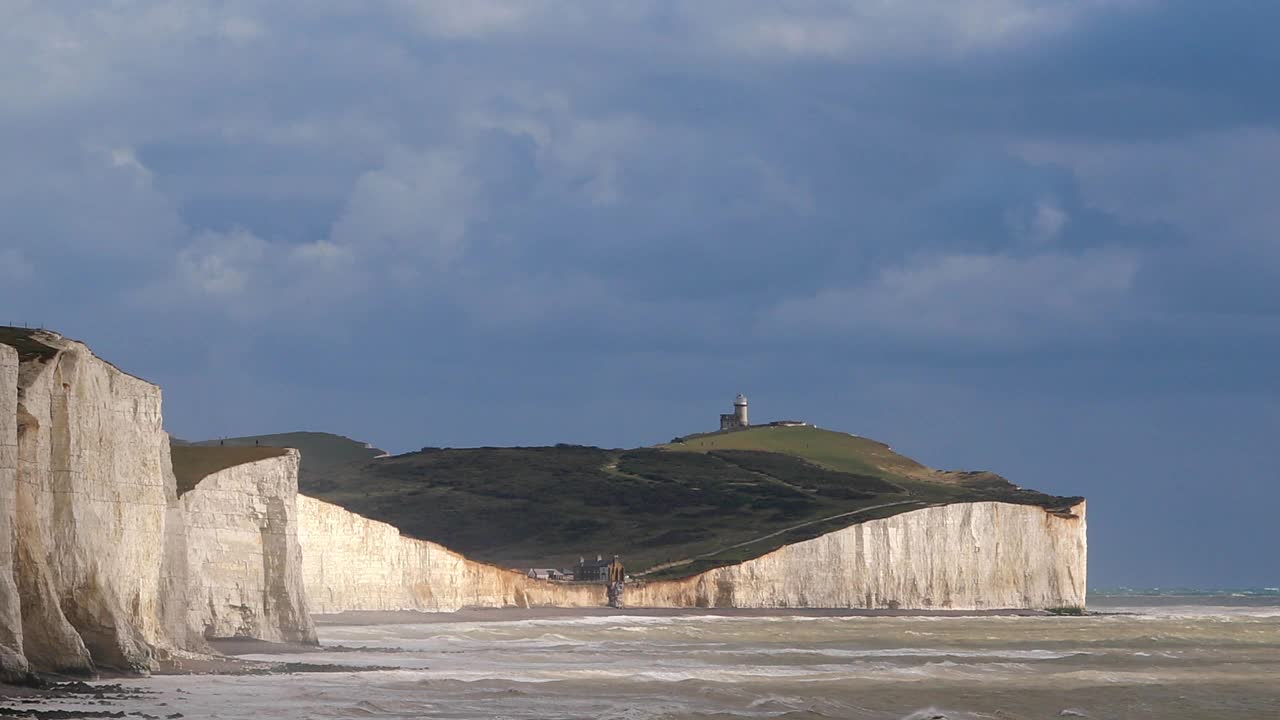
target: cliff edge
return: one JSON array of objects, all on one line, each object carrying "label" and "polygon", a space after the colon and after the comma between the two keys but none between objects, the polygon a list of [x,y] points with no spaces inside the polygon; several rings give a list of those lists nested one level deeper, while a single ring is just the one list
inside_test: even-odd
[{"label": "cliff edge", "polygon": [[1067,513],[1050,513],[1038,507],[994,502],[960,503],[926,508],[854,525],[779,549],[739,564],[716,568],[687,579],[637,583],[627,590],[626,604],[639,607],[835,608],[950,610],[1081,608],[1086,604],[1087,554],[1085,504],[1082,500]]},{"label": "cliff edge", "polygon": [[[185,647],[187,630],[168,610],[182,599],[171,594],[173,572],[182,573],[178,539],[165,533],[169,509],[176,501],[166,435],[162,427],[161,389],[96,358],[86,346],[47,331],[3,330],[0,342],[12,348],[18,359],[17,373],[5,372],[5,432],[12,421],[17,456],[13,482],[9,564],[18,591],[20,626],[4,634],[21,638],[21,652],[34,668],[87,675],[100,668],[143,673],[155,666],[155,651]],[[14,614],[11,603],[4,616],[10,624]]]},{"label": "cliff edge", "polygon": [[[1081,502],[1065,513],[1050,513],[1039,507],[982,501],[930,507],[862,523],[778,549],[760,557],[677,580],[628,582],[624,599],[627,607],[660,608],[823,608],[941,610],[1084,608],[1086,600],[1087,556],[1085,502]],[[300,537],[308,598],[315,612],[410,610],[442,613],[470,607],[603,607],[606,589],[600,584],[549,582],[469,559],[437,544],[402,536],[393,526],[362,517],[324,501],[299,497]]]},{"label": "cliff edge", "polygon": [[206,638],[240,637],[310,644],[318,643],[302,579],[302,553],[298,542],[297,479],[299,459],[298,450],[173,446],[172,451],[186,533],[187,591],[187,622]]},{"label": "cliff edge", "polygon": [[761,427],[690,437],[654,448],[610,449],[584,446],[437,448],[322,467],[303,458],[300,492],[394,526],[406,536],[441,544],[472,559],[504,567],[569,567],[582,555],[621,555],[630,571],[650,579],[683,579],[716,567],[736,565],[782,547],[818,537],[851,525],[949,503],[993,502],[1034,507],[1053,513],[1066,510],[1083,500],[1026,490],[990,472],[952,472],[931,469],[874,440],[810,426]]},{"label": "cliff edge", "polygon": [[451,612],[465,608],[538,607],[603,607],[606,603],[604,585],[555,583],[529,578],[526,574],[474,561],[438,544],[402,536],[395,527],[357,515],[338,506],[301,495],[298,499],[299,531],[306,591],[314,613],[408,610],[428,612]]},{"label": "cliff edge", "polygon": [[[208,485],[180,498],[167,433],[163,430],[160,388],[100,360],[85,345],[44,330],[0,328],[0,679],[17,680],[32,670],[91,676],[103,668],[126,673],[148,673],[167,655],[205,649],[204,637],[222,632],[266,639],[315,640],[302,595],[293,511],[296,495],[297,456],[275,451],[280,459],[216,473]],[[248,548],[261,546],[256,563],[245,563]],[[233,611],[241,616],[241,622],[226,620]],[[243,621],[246,612],[258,620]]]},{"label": "cliff edge", "polygon": [[17,380],[19,363],[17,350],[9,346],[0,344],[0,682],[17,682],[28,673],[28,665],[24,654],[19,595],[14,573],[15,525],[16,521],[17,428]]}]

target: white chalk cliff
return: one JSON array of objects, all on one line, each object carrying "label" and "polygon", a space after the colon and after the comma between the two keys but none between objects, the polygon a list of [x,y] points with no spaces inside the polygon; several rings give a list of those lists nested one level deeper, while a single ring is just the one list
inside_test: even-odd
[{"label": "white chalk cliff", "polygon": [[12,567],[20,598],[21,630],[25,657],[40,668],[89,673],[96,666],[138,671],[152,667],[154,649],[185,641],[181,628],[166,628],[161,588],[166,586],[175,549],[165,541],[166,508],[175,499],[168,454],[168,437],[161,426],[160,389],[99,360],[84,346],[47,333],[32,340],[48,350],[20,362],[16,381],[16,420],[17,462]]},{"label": "white chalk cliff", "polygon": [[428,612],[449,612],[468,607],[598,607],[606,604],[603,585],[571,585],[532,579],[519,572],[473,561],[438,544],[402,536],[394,526],[362,517],[333,504],[304,496],[298,496],[299,536],[303,558],[303,572],[308,599],[313,612],[412,610]]},{"label": "white chalk cliff", "polygon": [[247,637],[273,641],[316,643],[315,629],[308,610],[302,580],[302,559],[297,537],[296,503],[299,451],[287,450],[277,456],[236,465],[210,474],[180,498],[185,521],[188,577],[187,601],[188,623],[205,637]]},{"label": "white chalk cliff", "polygon": [[[9,330],[0,335],[0,681],[16,681],[32,670],[90,674],[101,668],[144,673],[166,654],[205,649],[204,638],[232,636],[315,643],[311,613],[369,610],[453,611],[466,607],[603,606],[603,585],[552,583],[472,560],[435,543],[404,537],[394,527],[297,494],[298,451],[228,455],[178,484],[170,442],[162,426],[161,389],[96,358],[86,346],[49,332]],[[685,579],[629,583],[625,603],[635,607],[801,607],[948,609],[1042,608],[1084,606],[1087,564],[1085,502],[1057,512],[1031,505],[979,502],[929,507],[855,525]]]},{"label": "white chalk cliff", "polygon": [[990,502],[960,503],[926,508],[855,525],[779,549],[739,564],[714,569],[687,579],[636,584],[627,590],[626,604],[639,607],[850,608],[949,609],[958,610],[1083,607],[1086,600],[1087,553],[1085,507],[1083,500],[1066,513],[1053,513],[1037,506]]},{"label": "white chalk cliff", "polygon": [[17,441],[17,392],[18,354],[14,348],[0,344],[0,682],[20,680],[29,669],[23,651],[23,645],[19,596],[14,574],[14,559],[16,507]]},{"label": "white chalk cliff", "polygon": [[[203,647],[204,626],[189,613],[188,591],[207,589],[218,580],[205,581],[187,560],[202,557],[199,545],[225,537],[211,530],[195,495],[185,510],[177,495],[168,435],[162,428],[161,389],[97,358],[85,345],[42,330],[9,335],[16,348],[0,344],[0,675],[11,680],[33,670],[91,674],[99,669],[147,673],[166,653]],[[298,627],[265,632],[259,625],[249,632],[307,638],[310,624],[304,610]],[[263,617],[291,618],[264,593],[255,604]],[[292,507],[297,484],[278,484],[279,502]],[[194,509],[195,534],[188,534],[188,513]],[[294,561],[295,597],[302,595]]]},{"label": "white chalk cliff", "polygon": [[[848,608],[943,609],[961,610],[1084,607],[1087,555],[1084,501],[1062,514],[1035,506],[981,501],[932,507],[858,524],[806,541],[789,545],[757,558],[678,580],[629,583],[624,601],[628,607]],[[517,572],[469,560],[435,543],[403,537],[392,525],[371,520],[313,498],[299,497],[299,516],[305,583],[313,612],[404,610],[446,612],[468,607],[603,606],[603,586],[536,581]]]}]

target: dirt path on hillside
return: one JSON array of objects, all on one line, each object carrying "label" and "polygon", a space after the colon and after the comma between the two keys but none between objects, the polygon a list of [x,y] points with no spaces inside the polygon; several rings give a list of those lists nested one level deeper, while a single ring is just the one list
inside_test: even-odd
[{"label": "dirt path on hillside", "polygon": [[636,575],[640,578],[655,572],[684,565],[758,542],[801,528],[879,509],[909,504],[917,504],[924,505],[923,501],[913,500],[906,500],[877,505],[837,514],[804,522],[706,553],[656,566]]}]

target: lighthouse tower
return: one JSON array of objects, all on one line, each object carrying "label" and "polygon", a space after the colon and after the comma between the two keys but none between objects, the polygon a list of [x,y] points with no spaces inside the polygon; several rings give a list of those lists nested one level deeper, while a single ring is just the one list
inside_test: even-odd
[{"label": "lighthouse tower", "polygon": [[734,412],[730,414],[720,414],[720,428],[722,431],[744,429],[749,427],[748,404],[746,396],[740,393],[736,397],[734,403]]}]

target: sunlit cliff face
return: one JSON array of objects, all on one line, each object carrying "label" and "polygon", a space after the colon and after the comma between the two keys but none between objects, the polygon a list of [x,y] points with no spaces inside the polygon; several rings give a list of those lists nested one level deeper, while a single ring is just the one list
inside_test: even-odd
[{"label": "sunlit cliff face", "polygon": [[[1041,507],[984,502],[928,508],[856,525],[783,548],[741,564],[715,569],[684,580],[629,583],[623,600],[627,607],[657,607],[973,609],[1084,607],[1086,599],[1087,544],[1084,502],[1074,507],[1070,516],[1046,512]],[[438,545],[401,536],[394,527],[358,516],[329,503],[303,497],[299,498],[299,532],[308,595],[313,611],[382,610],[452,611],[465,607],[603,606],[603,585],[580,586],[533,580],[518,572],[470,561]]]},{"label": "sunlit cliff face", "polygon": [[[296,496],[296,456],[285,452],[280,462],[244,466],[179,499],[170,453],[170,440],[162,425],[160,389],[97,358],[86,346],[49,333],[28,334],[15,340],[23,348],[21,360],[4,344],[0,353],[0,433],[0,532],[14,540],[0,557],[0,662],[7,677],[18,677],[27,669],[84,674],[104,669],[146,673],[171,651],[203,648],[203,636],[223,631],[269,639],[314,640],[303,600],[292,512]],[[221,590],[256,587],[262,590],[224,598]]]}]

